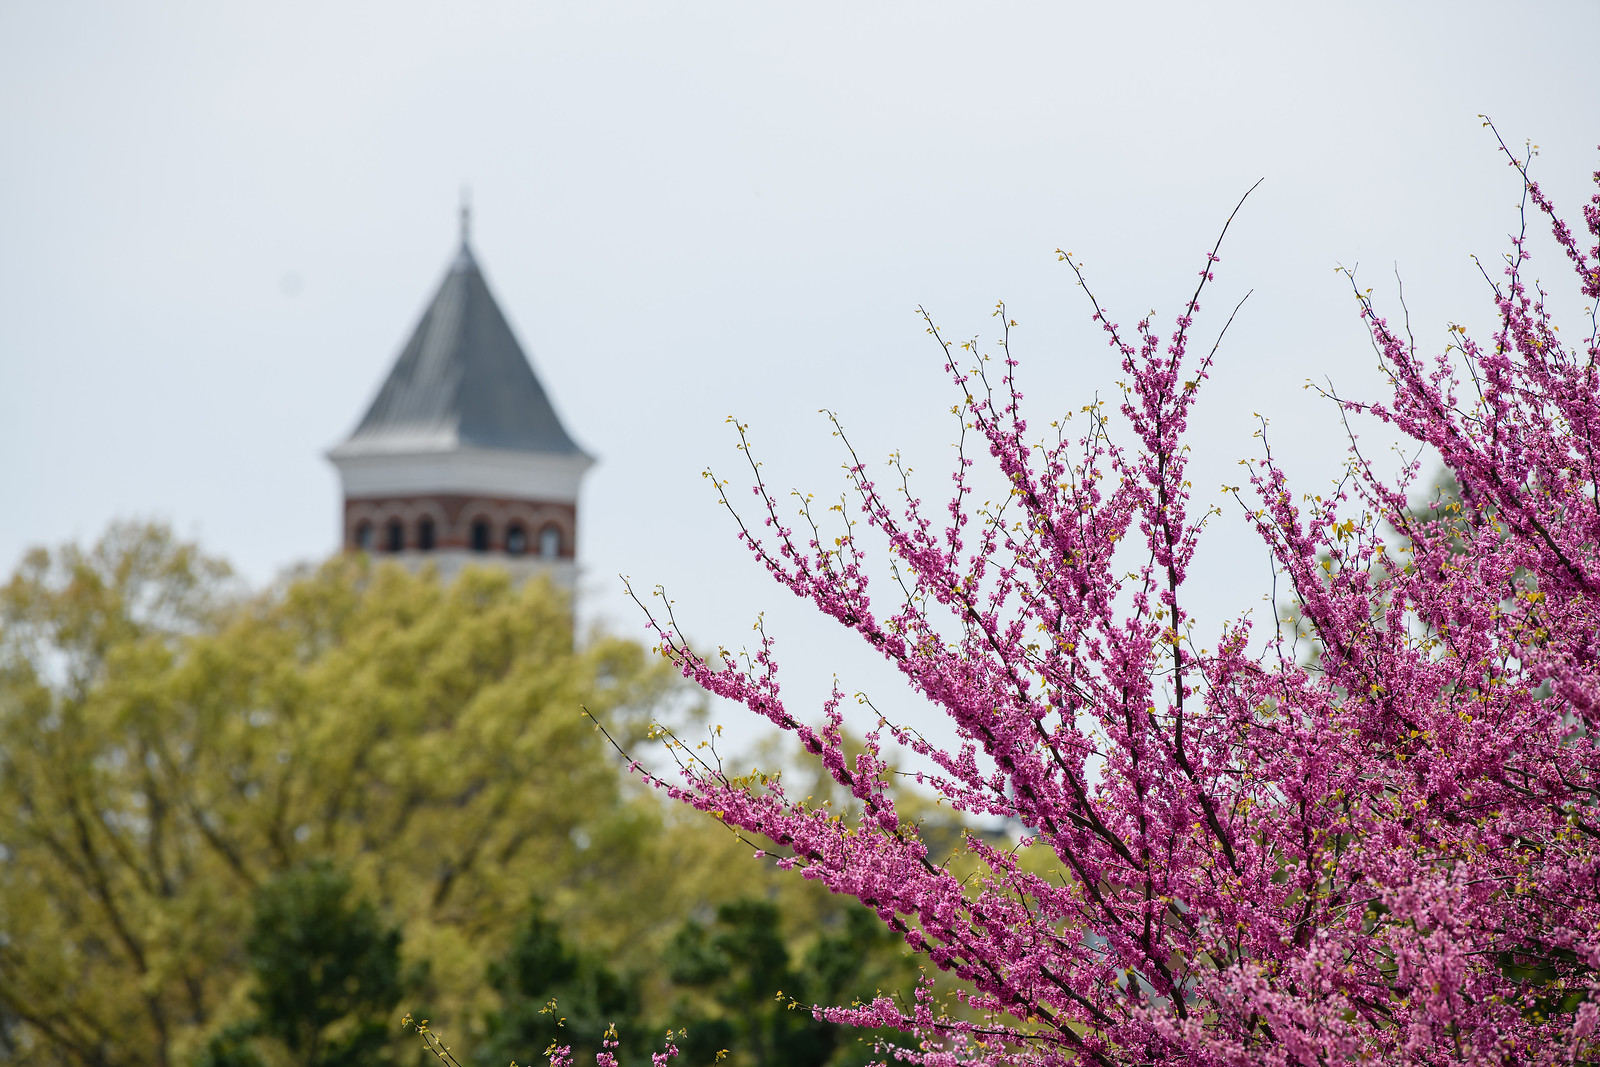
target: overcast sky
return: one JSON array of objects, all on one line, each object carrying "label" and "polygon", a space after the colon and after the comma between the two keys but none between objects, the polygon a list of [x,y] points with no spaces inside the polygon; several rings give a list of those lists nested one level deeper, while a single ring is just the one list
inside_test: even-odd
[{"label": "overcast sky", "polygon": [[[1252,412],[1270,415],[1276,445],[1311,491],[1338,473],[1343,447],[1336,413],[1301,389],[1308,376],[1373,396],[1379,379],[1337,265],[1360,265],[1367,284],[1388,295],[1398,264],[1419,335],[1437,345],[1448,319],[1483,322],[1486,304],[1469,255],[1500,251],[1519,190],[1476,116],[1488,112],[1510,142],[1536,141],[1544,185],[1576,217],[1600,139],[1600,90],[1593,76],[1600,3],[751,4],[588,3],[0,3],[0,29],[0,565],[9,570],[29,545],[93,538],[115,517],[159,517],[230,560],[255,584],[336,548],[337,479],[322,455],[356,424],[455,251],[458,190],[471,186],[479,262],[573,435],[598,459],[580,504],[585,616],[637,633],[616,575],[667,585],[698,638],[737,644],[766,607],[807,700],[841,667],[847,690],[884,680],[774,589],[741,553],[699,472],[708,464],[742,481],[726,415],[747,420],[775,484],[837,495],[839,451],[817,409],[837,409],[866,456],[901,448],[922,473],[930,501],[947,483],[953,395],[914,310],[924,305],[952,338],[994,339],[993,302],[1008,302],[1031,405],[1042,418],[1115,390],[1116,369],[1054,249],[1075,251],[1117,319],[1176,312],[1218,228],[1244,189],[1265,177],[1231,234],[1200,332],[1209,341],[1237,298],[1252,289],[1196,417],[1196,484],[1204,501],[1257,450]],[[1207,546],[1200,588],[1214,615],[1256,604],[1271,579],[1262,550],[1224,520]]]}]

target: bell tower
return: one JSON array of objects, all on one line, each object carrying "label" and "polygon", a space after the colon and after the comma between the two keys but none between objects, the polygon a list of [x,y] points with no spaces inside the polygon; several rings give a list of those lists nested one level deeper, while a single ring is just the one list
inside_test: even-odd
[{"label": "bell tower", "polygon": [[594,461],[570,438],[488,287],[470,245],[470,209],[462,205],[460,249],[365,415],[350,436],[327,454],[343,484],[343,550],[371,552],[417,568],[431,561],[447,581],[468,564],[498,566],[520,579],[543,572],[569,591],[576,585],[577,505],[581,478]]}]

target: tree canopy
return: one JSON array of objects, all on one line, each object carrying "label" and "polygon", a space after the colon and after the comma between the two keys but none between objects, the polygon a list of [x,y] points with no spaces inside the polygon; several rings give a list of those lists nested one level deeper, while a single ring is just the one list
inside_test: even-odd
[{"label": "tree canopy", "polygon": [[[635,643],[599,635],[575,644],[568,601],[543,582],[517,588],[496,571],[469,571],[451,583],[346,557],[250,596],[229,582],[226,567],[157,525],[119,524],[93,546],[34,551],[0,592],[0,1024],[9,1057],[19,1062],[173,1066],[234,1053],[324,1067],[377,1047],[356,1031],[379,1022],[393,1037],[401,1011],[432,1017],[465,1050],[484,1037],[503,993],[491,979],[536,898],[566,939],[634,981],[641,1003],[657,1004],[671,992],[655,957],[688,915],[742,893],[766,894],[764,875],[731,859],[747,849],[711,820],[676,818],[629,782],[584,707],[624,738],[640,735],[653,716],[685,704],[677,681]],[[335,982],[336,937],[354,938],[369,954]],[[832,906],[820,897],[787,895],[798,929]],[[340,988],[306,989],[313,972]],[[523,1063],[544,1049],[517,1049]]]}]

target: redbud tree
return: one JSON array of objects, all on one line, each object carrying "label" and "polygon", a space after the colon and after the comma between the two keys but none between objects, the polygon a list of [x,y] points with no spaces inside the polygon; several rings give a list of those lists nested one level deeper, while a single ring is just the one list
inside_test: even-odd
[{"label": "redbud tree", "polygon": [[[845,441],[852,507],[841,534],[825,534],[808,510],[791,526],[752,460],[759,521],[739,521],[739,537],[777,582],[862,639],[953,727],[954,748],[879,714],[860,751],[846,755],[844,695],[836,685],[815,726],[785,705],[769,637],[743,656],[695,651],[668,612],[651,618],[664,652],[697,684],[785,730],[854,799],[847,813],[786,793],[781,776],[731,777],[715,759],[679,749],[681,777],[645,777],[759,844],[765,855],[871,907],[920,957],[957,980],[965,1003],[947,1011],[926,984],[917,998],[814,1008],[825,1019],[914,1035],[894,1056],[916,1064],[1101,1064],[1558,1063],[1600,1062],[1600,353],[1600,194],[1582,209],[1592,248],[1574,237],[1517,154],[1499,144],[1523,184],[1521,222],[1498,273],[1484,273],[1497,324],[1482,339],[1455,325],[1445,351],[1428,357],[1356,287],[1355,302],[1389,385],[1382,399],[1331,398],[1345,416],[1373,418],[1422,447],[1398,476],[1380,475],[1351,434],[1347,476],[1331,494],[1298,495],[1268,449],[1226,493],[1272,555],[1293,628],[1230,620],[1199,648],[1186,588],[1206,515],[1191,500],[1189,418],[1218,351],[1191,341],[1221,239],[1170,332],[1145,319],[1129,330],[1087,295],[1124,372],[1120,410],[1088,405],[1074,433],[1029,434],[1010,346],[968,368],[963,351],[941,339],[964,432],[950,500],[934,512],[899,481],[881,486]],[[968,833],[964,872],[932,852],[890,785],[900,760],[973,826],[1004,820],[1014,837]],[[1531,229],[1547,229],[1588,311],[1581,341],[1560,335],[1530,266]],[[983,508],[973,494],[980,458],[1010,483],[1002,504]],[[1458,489],[1417,507],[1424,464],[1442,463]]]}]

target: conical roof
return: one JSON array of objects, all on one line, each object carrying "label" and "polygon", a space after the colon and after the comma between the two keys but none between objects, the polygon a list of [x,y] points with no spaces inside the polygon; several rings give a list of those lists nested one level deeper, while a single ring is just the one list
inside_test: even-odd
[{"label": "conical roof", "polygon": [[464,223],[461,249],[368,411],[350,437],[332,451],[335,458],[365,454],[451,451],[463,447],[582,456],[582,451],[566,432],[491,292],[470,249]]}]

